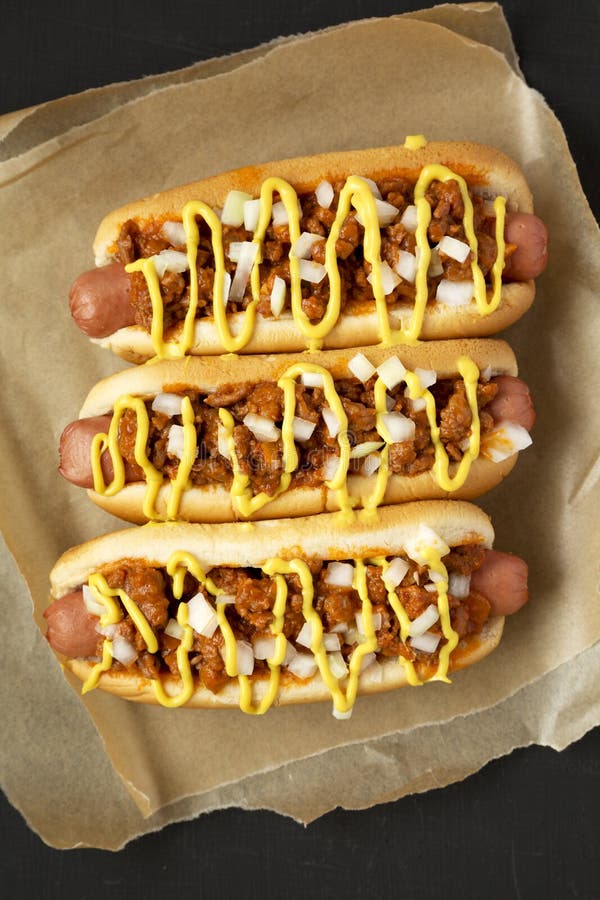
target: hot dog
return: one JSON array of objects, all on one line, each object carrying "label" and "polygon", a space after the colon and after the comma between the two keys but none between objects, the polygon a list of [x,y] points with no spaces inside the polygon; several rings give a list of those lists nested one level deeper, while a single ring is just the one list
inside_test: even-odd
[{"label": "hot dog", "polygon": [[304,519],[218,525],[152,524],[104,536],[65,553],[51,572],[52,602],[46,611],[48,641],[88,690],[96,686],[129,699],[168,706],[239,707],[247,713],[263,713],[272,705],[332,699],[336,717],[347,718],[357,695],[432,680],[448,681],[448,672],[473,664],[493,650],[501,638],[504,618],[527,602],[527,567],[521,559],[491,550],[493,528],[484,512],[466,502],[429,501],[382,508],[377,524],[341,524],[336,513]]},{"label": "hot dog", "polygon": [[237,359],[190,358],[130,368],[97,384],[85,401],[78,421],[69,424],[60,439],[61,472],[69,482],[88,488],[95,503],[130,522],[178,518],[191,521],[231,521],[237,518],[268,518],[306,515],[339,508],[351,516],[354,506],[371,511],[384,504],[446,496],[472,498],[497,484],[514,466],[518,450],[528,445],[535,415],[526,385],[517,378],[516,362],[508,345],[499,340],[426,342],[415,347],[361,349]]},{"label": "hot dog", "polygon": [[543,222],[533,214],[531,193],[518,166],[498,151],[481,145],[462,143],[430,143],[412,138],[402,147],[323,154],[244,168],[165,192],[128,205],[108,215],[100,225],[94,244],[97,268],[78,277],[70,292],[70,307],[76,323],[89,337],[131,361],[195,354],[282,352],[329,348],[494,334],[520,317],[534,300],[534,279],[547,265],[547,234]]}]

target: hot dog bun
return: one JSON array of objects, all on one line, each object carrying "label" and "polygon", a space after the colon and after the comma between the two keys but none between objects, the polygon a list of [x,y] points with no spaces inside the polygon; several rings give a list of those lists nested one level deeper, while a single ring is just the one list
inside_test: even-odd
[{"label": "hot dog bun", "polygon": [[[533,209],[531,193],[517,164],[497,150],[478,144],[462,142],[431,142],[418,149],[408,149],[402,146],[314,155],[247,167],[172,189],[126,205],[106,216],[98,230],[94,245],[96,264],[102,266],[112,261],[121,226],[130,219],[138,222],[180,220],[183,206],[191,199],[200,199],[213,208],[221,208],[230,190],[238,190],[258,198],[262,183],[272,175],[288,181],[298,193],[314,191],[323,178],[337,183],[353,174],[374,179],[406,178],[415,181],[424,167],[430,164],[441,164],[464,178],[469,186],[490,197],[505,196],[507,211],[530,214]],[[490,314],[481,315],[474,300],[466,306],[449,306],[436,302],[427,304],[419,336],[427,340],[493,334],[508,326],[527,310],[534,298],[534,285],[532,279],[503,284],[501,304]],[[306,349],[307,341],[288,308],[277,319],[258,315],[249,340],[239,351],[245,353],[288,352]],[[343,312],[321,342],[323,348],[351,347],[377,343],[382,339],[381,326],[374,304],[369,302],[347,314]],[[139,326],[128,326],[95,341],[130,361],[140,362],[156,354],[149,334]],[[223,345],[213,318],[196,319],[193,354],[217,354],[223,352]],[[411,318],[414,304],[400,298],[389,310],[390,321],[395,329]],[[227,316],[231,331],[238,335],[244,320],[244,313],[234,313]],[[177,326],[169,336],[170,341],[178,337],[182,329]]]},{"label": "hot dog bun", "polygon": [[[407,370],[434,370],[439,378],[458,378],[458,365],[461,358],[471,359],[480,371],[486,370],[492,376],[516,376],[516,360],[505,342],[475,339],[470,341],[429,342],[413,347],[395,348],[365,348],[361,350],[327,351],[298,355],[278,355],[236,359],[235,368],[227,357],[218,359],[193,357],[177,361],[156,361],[147,365],[125,370],[98,383],[89,394],[80,411],[80,420],[111,413],[119,398],[124,395],[150,399],[161,393],[189,389],[208,394],[226,385],[267,382],[275,383],[293,366],[319,366],[338,380],[352,376],[347,364],[361,351],[376,368],[392,356],[400,359]],[[155,518],[180,518],[188,521],[223,522],[243,518],[274,518],[309,515],[340,508],[340,494],[323,483],[312,485],[292,485],[255,511],[246,512],[235,499],[229,487],[223,484],[192,485],[183,490],[177,511],[167,512],[173,486],[166,477],[154,504]],[[472,499],[498,484],[513,467],[517,457],[516,453],[496,462],[481,453],[473,462],[464,483],[452,490],[441,481],[434,467],[411,475],[390,474],[381,503],[386,504],[414,500],[446,497]],[[137,480],[110,496],[90,489],[89,495],[94,502],[109,512],[128,521],[142,523],[149,518],[143,508],[146,491],[145,481]],[[347,479],[348,494],[359,505],[374,492],[378,476],[349,472]],[[456,473],[457,464],[452,463],[449,471]]]},{"label": "hot dog bun", "polygon": [[[356,520],[343,524],[335,513],[308,519],[267,521],[254,524],[192,525],[182,523],[152,524],[103,536],[66,552],[56,564],[50,576],[52,597],[58,599],[87,583],[92,573],[105,571],[116,563],[131,565],[142,559],[154,567],[166,567],[173,554],[184,552],[191,555],[206,572],[217,566],[250,567],[255,570],[268,564],[268,560],[309,562],[313,560],[372,560],[378,557],[395,557],[408,547],[408,556],[414,555],[415,536],[430,528],[450,549],[467,544],[490,548],[493,541],[493,529],[487,516],[478,508],[463,502],[427,501],[382,509],[376,523]],[[502,615],[487,620],[480,634],[464,637],[450,656],[449,671],[469,666],[486,656],[500,642],[504,619]],[[97,684],[100,688],[138,702],[157,703],[152,679],[143,677],[139,671],[129,670],[103,672]],[[275,703],[280,705],[330,699],[331,691],[318,673],[310,678],[301,680],[283,672]],[[358,679],[358,693],[374,693],[405,685],[408,671],[394,658],[381,658],[381,668],[365,669]],[[235,676],[216,694],[196,682],[186,706],[219,708],[239,706],[241,689]],[[95,662],[81,659],[66,659],[65,666],[83,681],[89,677]],[[252,679],[253,702],[258,703],[267,692],[268,682],[264,677]],[[167,674],[159,678],[168,694],[175,695],[181,686],[178,678]],[[430,540],[429,532],[418,545],[420,553]],[[428,677],[434,674],[430,663]],[[447,549],[438,551],[441,558]]]}]

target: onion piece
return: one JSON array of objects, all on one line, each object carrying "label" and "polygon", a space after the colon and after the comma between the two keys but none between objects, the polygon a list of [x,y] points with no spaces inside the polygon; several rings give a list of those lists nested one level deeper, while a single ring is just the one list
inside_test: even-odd
[{"label": "onion piece", "polygon": [[366,176],[359,176],[368,186],[374,198],[381,200],[381,194],[376,182],[372,179]]},{"label": "onion piece", "polygon": [[184,430],[183,426],[177,425],[172,425],[169,430],[168,434],[167,449],[167,454],[174,456],[181,460],[183,458],[185,446],[184,437]]},{"label": "onion piece", "polygon": [[217,448],[220,455],[227,459],[230,459],[231,455],[229,443],[229,437],[226,429],[223,424],[219,422],[217,426]]},{"label": "onion piece", "polygon": [[431,582],[427,583],[423,586],[426,591],[430,593],[438,592],[437,591],[437,587],[435,583]]},{"label": "onion piece", "polygon": [[290,251],[290,255],[300,259],[311,259],[312,253],[312,249],[315,244],[324,240],[322,236],[308,232],[302,232],[299,238],[293,244]]},{"label": "onion piece", "polygon": [[97,601],[92,591],[88,585],[83,585],[83,602],[88,612],[92,615],[100,617],[106,613],[106,609],[103,604]]},{"label": "onion piece", "polygon": [[408,205],[404,211],[401,218],[401,223],[408,232],[412,233],[416,232],[418,223],[417,208],[415,205]]},{"label": "onion piece", "polygon": [[218,621],[216,612],[212,606],[202,594],[198,593],[191,598],[188,602],[188,623],[198,634],[211,639],[218,627]]},{"label": "onion piece", "polygon": [[99,625],[96,625],[95,630],[98,633],[103,635],[112,641],[118,634],[118,624],[111,624],[103,627]]},{"label": "onion piece", "polygon": [[396,588],[403,580],[410,568],[409,563],[401,557],[395,557],[390,563],[382,578],[387,588]]},{"label": "onion piece", "polygon": [[388,390],[392,390],[405,378],[406,372],[406,368],[397,356],[392,355],[377,367],[377,372],[378,376],[383,382]]},{"label": "onion piece", "polygon": [[310,439],[317,424],[299,417],[293,417],[292,424],[293,433],[295,441],[300,442],[304,442]]},{"label": "onion piece", "polygon": [[337,679],[343,679],[348,673],[348,668],[344,659],[340,651],[338,649],[337,651],[331,652],[327,654],[327,659],[331,674]]},{"label": "onion piece", "polygon": [[354,576],[354,568],[353,564],[334,561],[329,563],[324,578],[325,583],[342,587],[352,587]]},{"label": "onion piece", "polygon": [[349,720],[352,716],[353,708],[351,707],[345,711],[341,711],[337,709],[334,704],[332,711],[332,716],[339,720]]},{"label": "onion piece", "polygon": [[395,412],[382,414],[381,418],[383,424],[389,433],[392,443],[397,443],[414,439],[416,430],[414,421],[401,413]]},{"label": "onion piece", "polygon": [[237,263],[239,260],[240,253],[242,247],[245,242],[239,241],[233,241],[229,244],[228,251],[228,256],[231,261]]},{"label": "onion piece", "polygon": [[317,664],[314,657],[311,653],[297,652],[295,656],[291,659],[287,665],[288,670],[301,679],[305,679],[313,676],[317,670]]},{"label": "onion piece", "polygon": [[316,188],[315,193],[317,201],[320,207],[324,209],[329,209],[334,198],[334,189],[330,182],[326,180],[322,180]]},{"label": "onion piece", "polygon": [[439,252],[461,263],[465,262],[470,253],[470,248],[469,244],[462,242],[451,236],[445,235],[438,244],[437,248]]},{"label": "onion piece", "polygon": [[281,314],[285,306],[286,294],[287,289],[285,280],[279,276],[275,276],[273,282],[270,298],[271,311],[274,317],[278,318]]},{"label": "onion piece", "polygon": [[257,414],[248,413],[243,419],[243,423],[253,434],[257,440],[265,442],[276,442],[281,436],[281,431],[272,420]]},{"label": "onion piece", "polygon": [[458,281],[451,281],[447,279],[442,279],[438,285],[436,293],[436,300],[442,304],[454,307],[469,305],[473,297],[474,289],[474,284],[472,280]]},{"label": "onion piece", "polygon": [[444,271],[443,266],[438,249],[435,247],[431,249],[430,261],[427,274],[430,279],[442,275]]},{"label": "onion piece", "polygon": [[244,222],[244,204],[248,201],[253,200],[252,195],[245,192],[235,190],[231,190],[227,195],[221,214],[221,220],[222,224],[235,227],[241,226]]},{"label": "onion piece", "polygon": [[408,642],[413,649],[420,650],[427,653],[434,653],[441,639],[441,635],[426,631],[422,634],[409,638]]},{"label": "onion piece", "polygon": [[260,215],[260,198],[247,200],[243,205],[243,221],[245,229],[250,232],[255,232],[257,227]]},{"label": "onion piece", "polygon": [[361,657],[360,672],[362,672],[369,668],[372,664],[376,662],[376,656],[375,652],[370,652],[365,654]]},{"label": "onion piece", "polygon": [[428,370],[415,366],[414,373],[419,379],[422,389],[425,390],[437,382],[437,373],[433,370]]},{"label": "onion piece", "polygon": [[420,565],[427,565],[428,561],[428,551],[432,550],[438,554],[442,558],[450,553],[450,549],[440,536],[431,528],[425,524],[421,523],[413,534],[408,537],[404,543],[404,548],[408,556]]},{"label": "onion piece", "polygon": [[328,652],[334,652],[340,650],[341,644],[339,634],[335,633],[322,633],[322,641],[324,649]]},{"label": "onion piece", "polygon": [[365,476],[369,477],[375,473],[381,466],[381,455],[375,452],[369,454],[365,459],[363,464],[362,471]]},{"label": "onion piece", "polygon": [[[398,208],[383,200],[375,197],[374,202],[379,226],[382,227],[392,224],[399,212]],[[360,225],[365,226],[365,223],[360,215],[357,211],[356,218]]]},{"label": "onion piece", "polygon": [[229,293],[229,300],[236,302],[242,300],[258,250],[258,244],[253,242],[242,242],[240,248],[239,257],[235,273]]},{"label": "onion piece", "polygon": [[306,387],[318,388],[322,388],[324,384],[323,379],[323,375],[317,372],[303,372],[300,378],[301,384]]},{"label": "onion piece", "polygon": [[413,284],[416,278],[417,266],[417,260],[416,256],[404,250],[400,250],[398,260],[395,266],[395,270],[406,282]]},{"label": "onion piece", "polygon": [[376,373],[376,369],[367,358],[364,354],[360,352],[353,356],[348,365],[348,369],[360,382],[365,383]]},{"label": "onion piece", "polygon": [[116,635],[112,640],[112,654],[113,658],[125,666],[130,665],[138,656],[138,652],[132,644],[127,639],[120,635]]},{"label": "onion piece", "polygon": [[[272,221],[274,226],[276,227],[289,224],[289,219],[287,210],[283,201],[279,201],[272,205]],[[302,216],[302,209],[299,199],[298,201],[298,214],[301,219]]]},{"label": "onion piece", "polygon": [[164,633],[176,639],[181,640],[185,634],[185,630],[179,623],[176,619],[170,618],[164,630]]},{"label": "onion piece", "polygon": [[309,649],[311,648],[312,634],[312,623],[309,621],[305,621],[300,630],[296,638],[296,643]]},{"label": "onion piece", "polygon": [[331,408],[324,406],[322,409],[322,416],[331,438],[337,436],[341,427],[341,422]]},{"label": "onion piece", "polygon": [[470,589],[471,575],[461,575],[457,573],[450,573],[449,575],[448,592],[458,599],[469,597]]},{"label": "onion piece", "polygon": [[156,273],[159,278],[163,277],[166,271],[181,273],[185,271],[189,268],[189,261],[186,253],[170,249],[165,249],[158,254],[152,257],[153,262]]},{"label": "onion piece", "polygon": [[[382,617],[381,613],[371,613],[371,619],[373,631],[376,631],[380,629],[382,624]],[[366,634],[363,623],[363,616],[362,612],[358,612],[355,614],[356,626],[360,635],[365,636]]]},{"label": "onion piece", "polygon": [[253,643],[254,659],[265,660],[274,656],[276,645],[276,640],[275,636],[269,635],[270,636],[261,635],[254,638]]},{"label": "onion piece", "polygon": [[160,393],[155,396],[151,405],[152,411],[157,412],[170,417],[181,415],[182,409],[182,396],[174,393]]},{"label": "onion piece", "polygon": [[327,273],[326,267],[324,265],[305,259],[299,259],[299,270],[300,278],[311,283],[316,284],[320,283],[325,277]]},{"label": "onion piece", "polygon": [[371,441],[366,441],[353,447],[350,452],[350,459],[361,459],[382,448],[384,444],[383,442]]},{"label": "onion piece", "polygon": [[241,640],[236,640],[236,661],[237,675],[243,675],[250,676],[254,669],[254,653],[252,645],[249,642]]},{"label": "onion piece", "polygon": [[523,426],[507,421],[503,421],[498,423],[494,430],[485,435],[483,450],[484,454],[494,462],[499,462],[528,447],[533,443],[530,434]]},{"label": "onion piece", "polygon": [[165,221],[161,227],[161,234],[174,246],[185,246],[187,239],[185,229],[182,222],[172,221]]},{"label": "onion piece", "polygon": [[[381,283],[384,294],[387,296],[392,293],[395,288],[400,282],[400,278],[389,265],[386,261],[380,262],[380,271]],[[367,280],[372,286],[373,282],[373,271],[367,276]]]}]

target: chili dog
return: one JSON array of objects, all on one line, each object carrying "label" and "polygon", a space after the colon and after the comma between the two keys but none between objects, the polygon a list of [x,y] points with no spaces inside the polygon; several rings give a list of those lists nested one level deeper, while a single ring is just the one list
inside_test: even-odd
[{"label": "chili dog", "polygon": [[382,509],[376,527],[357,522],[341,525],[335,513],[307,519],[219,525],[154,524],[110,534],[66,552],[51,572],[52,602],[45,612],[48,642],[83,683],[83,692],[98,687],[132,700],[169,706],[240,707],[247,713],[263,713],[272,705],[332,699],[336,717],[347,718],[357,695],[432,680],[448,681],[448,672],[474,664],[499,643],[505,617],[527,602],[527,566],[520,558],[492,550],[493,528],[484,512],[466,502],[427,501]]},{"label": "chili dog", "polygon": [[75,322],[85,334],[130,361],[195,354],[283,352],[329,348],[494,334],[520,317],[534,300],[534,279],[544,270],[547,259],[547,234],[543,222],[533,214],[532,198],[522,173],[512,160],[487,146],[464,143],[430,143],[412,138],[402,147],[323,154],[244,168],[165,192],[128,205],[108,215],[100,225],[94,244],[97,269],[82,274],[71,287],[70,306]]},{"label": "chili dog", "polygon": [[438,497],[475,497],[497,484],[513,468],[519,450],[528,445],[535,415],[527,386],[517,378],[516,360],[507,344],[498,340],[428,342],[403,349],[369,348],[253,358],[240,357],[233,368],[229,359],[191,358],[131,368],[102,381],[89,394],[76,421],[65,427],[60,442],[60,471],[68,481],[88,489],[92,500],[110,512],[133,523],[162,518],[217,522],[245,518],[269,518],[308,515],[338,508],[350,515],[354,506],[373,511],[378,505]]}]

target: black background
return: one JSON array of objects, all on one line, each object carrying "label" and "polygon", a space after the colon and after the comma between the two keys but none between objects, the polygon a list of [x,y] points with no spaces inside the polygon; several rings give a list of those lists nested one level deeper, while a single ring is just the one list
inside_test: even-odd
[{"label": "black background", "polygon": [[[335,811],[306,828],[274,814],[233,810],[214,813],[139,839],[117,854],[93,850],[59,851],[47,848],[3,799],[0,838],[3,859],[0,883],[11,897],[109,898],[174,896],[276,898],[349,897],[452,898],[600,898],[600,728],[561,753],[537,747],[516,751],[459,784],[360,812]],[[303,3],[202,0],[136,2],[57,0],[40,4],[0,1],[0,56],[3,68],[0,90],[0,114],[92,87],[180,68],[202,59],[247,48],[281,35],[303,32],[354,19],[421,8],[428,3],[353,0]],[[600,150],[600,4],[595,0],[565,3],[512,1],[503,4],[527,82],[542,93],[562,122],[586,192],[597,218],[600,214],[600,178],[597,161]]]}]

